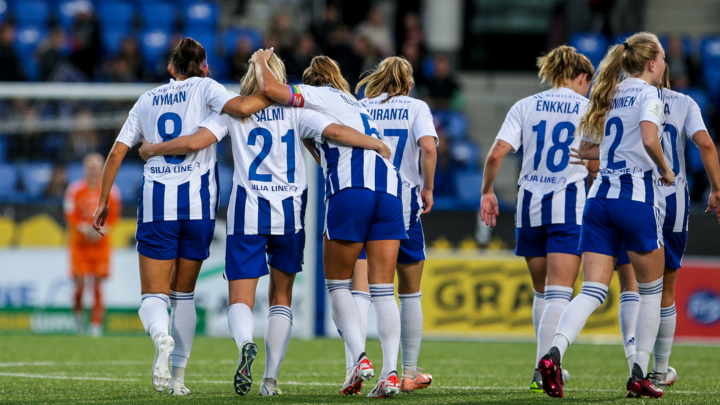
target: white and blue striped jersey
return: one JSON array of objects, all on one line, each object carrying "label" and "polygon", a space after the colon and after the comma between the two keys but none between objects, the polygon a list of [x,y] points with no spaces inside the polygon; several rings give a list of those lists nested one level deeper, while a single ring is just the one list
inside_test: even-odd
[{"label": "white and blue striped jersey", "polygon": [[551,89],[520,100],[509,111],[496,139],[504,141],[511,145],[514,151],[523,150],[522,167],[518,182],[519,188],[516,206],[516,228],[535,227],[553,224],[581,224],[586,195],[585,179],[589,173],[584,166],[569,164],[570,147],[579,147],[580,138],[575,136],[575,131],[587,107],[588,99],[568,88],[561,87]]},{"label": "white and blue striped jersey", "polygon": [[227,213],[227,235],[287,235],[303,230],[305,210],[307,205],[307,181],[303,153],[303,138],[320,138],[322,133],[331,122],[321,114],[311,110],[294,108],[275,104],[248,117],[244,120],[227,114],[214,114],[199,125],[207,128],[220,140],[229,134],[232,141],[234,163],[233,186]]},{"label": "white and blue striped jersey", "polygon": [[[398,172],[390,161],[384,158],[375,151],[351,147],[320,137],[315,140],[315,149],[320,157],[325,179],[325,196],[326,200],[335,193],[346,188],[366,188],[374,191],[387,193],[402,198],[402,183]],[[295,107],[304,107],[320,112],[332,122],[350,127],[362,133],[383,140],[376,124],[367,111],[355,98],[339,90],[328,86],[322,87],[300,85],[291,86],[296,102],[291,101]]]},{"label": "white and blue striped jersey", "polygon": [[668,89],[663,89],[666,121],[661,139],[665,158],[675,174],[675,182],[668,187],[659,181],[656,181],[659,193],[658,202],[659,214],[665,231],[682,232],[688,230],[689,197],[685,159],[685,148],[686,138],[691,139],[694,134],[703,130],[707,131],[699,106],[691,97]]},{"label": "white and blue striped jersey", "polygon": [[[188,155],[152,157],[145,165],[138,205],[138,223],[161,221],[215,219],[219,201],[219,180],[217,176],[216,150],[214,145],[202,150]],[[198,125],[214,112],[221,112],[227,102],[238,95],[228,91],[220,84],[209,78],[192,77],[182,81],[172,81],[147,92],[140,97],[132,109],[116,141],[131,147],[144,139],[153,144],[192,134],[198,130]]]},{"label": "white and blue striped jersey", "polygon": [[660,139],[665,119],[664,106],[660,89],[650,85],[643,80],[629,77],[618,84],[611,98],[611,105],[605,119],[604,136],[599,147],[600,169],[587,198],[625,199],[647,203],[657,207],[657,182],[660,176],[655,164],[645,150],[640,131],[640,123],[646,121],[655,123],[658,127],[658,135]]},{"label": "white and blue striped jersey", "polygon": [[406,229],[410,229],[418,221],[423,210],[423,205],[420,194],[423,186],[423,179],[420,166],[420,149],[418,143],[421,138],[427,136],[434,137],[437,146],[438,138],[430,109],[427,104],[423,101],[406,96],[396,96],[385,102],[387,98],[387,92],[379,96],[371,99],[366,98],[360,101],[377,125],[381,134],[392,150],[391,160],[398,171],[402,180],[402,192],[403,212]]}]

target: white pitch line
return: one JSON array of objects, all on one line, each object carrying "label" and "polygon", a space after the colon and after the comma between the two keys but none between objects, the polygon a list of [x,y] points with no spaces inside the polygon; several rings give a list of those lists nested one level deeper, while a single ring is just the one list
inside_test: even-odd
[{"label": "white pitch line", "polygon": [[15,373],[0,373],[0,376],[13,377],[25,378],[40,379],[48,379],[71,380],[78,380],[99,381],[134,382],[141,381],[136,379],[124,379],[101,377],[68,376],[50,375],[31,374]]}]

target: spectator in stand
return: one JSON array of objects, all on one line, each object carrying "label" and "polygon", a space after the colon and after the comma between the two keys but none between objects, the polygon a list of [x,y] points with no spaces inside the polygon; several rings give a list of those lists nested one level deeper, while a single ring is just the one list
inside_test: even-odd
[{"label": "spectator in stand", "polygon": [[449,138],[446,137],[441,127],[436,129],[438,136],[437,157],[437,163],[435,175],[435,185],[434,194],[435,198],[442,197],[452,197],[454,192],[453,188],[452,171],[453,168]]},{"label": "spectator in stand", "polygon": [[422,51],[420,46],[417,42],[407,41],[403,45],[401,51],[402,56],[404,56],[412,66],[416,85],[410,92],[414,91],[418,88],[424,87],[425,79],[424,69],[422,67]]},{"label": "spectator in stand", "polygon": [[14,26],[7,24],[3,24],[0,28],[0,81],[19,81],[23,80],[24,76],[22,72],[18,56],[16,52],[13,44],[15,37],[15,31]]},{"label": "spectator in stand", "polygon": [[329,40],[331,35],[341,26],[338,9],[334,4],[326,4],[322,22],[314,26],[313,31],[315,37],[318,43],[323,44],[327,43]]},{"label": "spectator in stand", "polygon": [[[353,46],[353,51],[358,58],[359,65],[358,69],[361,74],[370,70],[372,70],[380,58],[375,48],[371,42],[367,37],[362,36],[355,39]],[[358,77],[359,75],[353,77]]]},{"label": "spectator in stand", "polygon": [[66,172],[66,168],[63,164],[59,164],[54,167],[49,180],[43,194],[45,198],[57,199],[63,197],[66,189],[67,189],[68,183]]},{"label": "spectator in stand", "polygon": [[367,19],[359,24],[355,29],[355,37],[360,38],[364,37],[368,39],[370,43],[377,52],[380,58],[389,56],[395,51],[394,47],[394,43],[390,29],[387,25],[385,15],[382,9],[378,7],[373,7],[368,14]]},{"label": "spectator in stand", "polygon": [[434,64],[434,76],[428,79],[426,83],[427,90],[432,102],[431,106],[435,109],[442,110],[446,110],[457,106],[458,101],[460,94],[460,86],[452,74],[450,60],[445,54],[439,54],[435,57]]},{"label": "spectator in stand", "polygon": [[252,40],[247,36],[240,36],[235,42],[234,47],[231,51],[229,57],[229,71],[230,77],[238,81],[240,80],[245,73],[248,62],[255,50],[252,46]]},{"label": "spectator in stand", "polygon": [[37,160],[42,159],[42,138],[41,134],[38,130],[39,118],[37,110],[26,100],[16,100],[14,104],[14,108],[17,112],[14,117],[13,121],[19,125],[18,132],[10,137],[10,153],[8,153],[8,157],[13,160]]},{"label": "spectator in stand", "polygon": [[123,39],[119,54],[110,62],[108,70],[109,81],[126,83],[137,82],[146,78],[138,42],[133,37],[128,37]]},{"label": "spectator in stand", "polygon": [[69,137],[68,150],[64,157],[73,160],[78,160],[90,153],[97,152],[99,145],[99,137],[94,127],[92,111],[87,108],[83,108],[77,112],[74,122],[74,128]]},{"label": "spectator in stand", "polygon": [[278,12],[272,18],[268,35],[274,37],[277,42],[276,51],[282,55],[289,55],[293,50],[298,33],[293,27],[291,18],[285,12]]},{"label": "spectator in stand", "polygon": [[682,91],[694,85],[693,80],[697,74],[691,55],[685,54],[684,46],[681,38],[675,35],[671,35],[668,39],[668,48],[666,56],[667,63],[670,68],[669,71],[671,88],[675,90]]},{"label": "spectator in stand", "polygon": [[42,42],[37,51],[41,81],[53,81],[53,75],[56,70],[66,59],[63,51],[65,43],[65,34],[61,27],[55,26],[51,31],[49,36]]},{"label": "spectator in stand", "polygon": [[353,89],[356,82],[357,83],[361,70],[362,61],[359,56],[355,54],[350,46],[350,32],[348,26],[342,25],[337,29],[328,37],[327,42],[324,46],[323,53],[334,60],[339,64],[342,74],[349,82]]},{"label": "spectator in stand", "polygon": [[423,44],[425,40],[425,34],[423,30],[422,30],[420,18],[417,13],[413,12],[409,12],[405,14],[403,19],[404,25],[404,30],[403,37],[400,43],[408,43]]},{"label": "spectator in stand", "polygon": [[312,34],[306,33],[299,39],[292,55],[288,55],[288,59],[286,64],[288,80],[289,83],[300,83],[303,71],[309,66],[313,56],[318,54],[315,40]]},{"label": "spectator in stand", "polygon": [[74,63],[82,73],[86,75],[89,80],[95,77],[95,70],[99,62],[100,48],[100,40],[97,20],[89,10],[84,10],[76,14],[71,36],[71,48],[70,61]]}]

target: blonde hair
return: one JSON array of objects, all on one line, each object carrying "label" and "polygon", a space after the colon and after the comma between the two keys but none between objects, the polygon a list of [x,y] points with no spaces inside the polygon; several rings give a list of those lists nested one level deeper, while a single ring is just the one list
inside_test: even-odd
[{"label": "blonde hair", "polygon": [[336,61],[324,55],[316,56],[312,59],[309,67],[303,72],[302,81],[304,84],[318,87],[329,85],[336,89],[344,92],[353,97],[348,83],[341,74],[340,68]]},{"label": "blonde hair", "polygon": [[[256,64],[251,62],[248,65],[247,71],[240,81],[241,90],[239,94],[243,97],[263,92],[262,91],[256,77]],[[286,83],[286,69],[281,59],[277,55],[273,53],[267,62],[270,70],[276,80],[280,83]],[[250,116],[241,117],[241,122],[245,123]]]},{"label": "blonde hair", "polygon": [[582,74],[587,74],[589,81],[594,74],[594,69],[589,59],[585,56],[578,53],[574,47],[563,45],[554,49],[547,54],[538,58],[536,63],[539,70],[538,75],[542,83],[549,81],[552,87],[556,88],[564,86],[566,82],[575,79]]},{"label": "blonde hair", "polygon": [[669,67],[666,61],[665,66],[665,70],[663,74],[662,82],[661,87],[665,88],[669,90],[671,89],[670,83],[669,68]]},{"label": "blonde hair", "polygon": [[369,98],[377,97],[386,92],[388,96],[382,103],[386,102],[395,96],[404,95],[409,93],[411,87],[414,83],[412,65],[403,57],[393,56],[385,59],[378,64],[374,71],[360,81],[356,87],[356,93],[358,93],[363,85],[365,85],[365,96]]},{"label": "blonde hair", "polygon": [[580,134],[585,134],[596,143],[600,143],[604,135],[603,129],[607,112],[611,104],[611,98],[623,70],[628,76],[636,76],[643,73],[648,62],[655,60],[659,52],[660,44],[658,39],[653,33],[641,32],[628,37],[625,43],[612,46],[600,64],[590,95],[588,110],[582,118],[578,129]]}]

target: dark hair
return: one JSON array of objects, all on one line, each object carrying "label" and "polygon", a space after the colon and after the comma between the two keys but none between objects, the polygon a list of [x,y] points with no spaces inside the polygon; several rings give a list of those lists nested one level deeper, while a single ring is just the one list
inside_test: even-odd
[{"label": "dark hair", "polygon": [[187,77],[203,77],[203,69],[206,64],[206,52],[202,45],[194,39],[188,37],[181,40],[171,53],[169,60],[169,64],[173,66],[176,74]]}]

